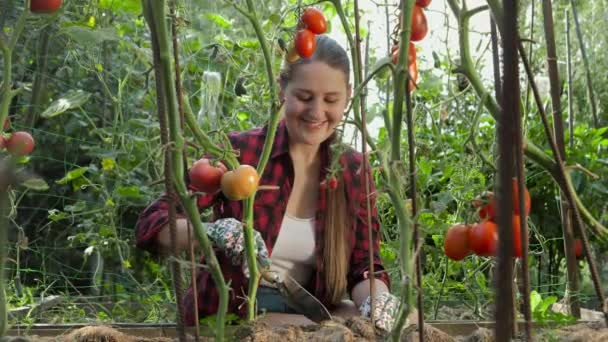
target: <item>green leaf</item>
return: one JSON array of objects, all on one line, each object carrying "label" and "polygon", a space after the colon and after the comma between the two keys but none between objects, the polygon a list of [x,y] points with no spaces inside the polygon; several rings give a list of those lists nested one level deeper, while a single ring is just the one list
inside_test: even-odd
[{"label": "green leaf", "polygon": [[40,178],[30,178],[22,183],[25,187],[32,190],[41,191],[45,191],[49,189],[49,187],[45,180],[44,180]]},{"label": "green leaf", "polygon": [[68,110],[79,107],[85,103],[89,98],[91,94],[87,92],[80,90],[71,90],[65,94],[61,97],[53,102],[41,115],[42,117],[47,118],[51,118],[61,114]]},{"label": "green leaf", "polygon": [[551,305],[558,301],[556,296],[548,296],[542,300],[542,303],[537,307],[537,311],[543,313],[547,311]]},{"label": "green leaf", "polygon": [[227,29],[232,28],[232,24],[226,19],[222,16],[214,13],[207,13],[206,17],[222,28],[223,28]]},{"label": "green leaf", "polygon": [[237,119],[242,122],[248,120],[249,116],[250,115],[246,112],[239,112],[237,115]]},{"label": "green leaf", "polygon": [[133,186],[120,186],[116,191],[116,193],[120,196],[128,198],[140,198],[141,196],[140,190],[139,187]]},{"label": "green leaf", "polygon": [[57,184],[67,184],[67,183],[76,179],[82,176],[88,169],[88,167],[81,167],[70,171],[61,179],[56,181]]},{"label": "green leaf", "polygon": [[244,48],[246,48],[255,49],[260,47],[259,41],[256,39],[249,39],[245,40],[240,40],[238,43],[238,45]]},{"label": "green leaf", "polygon": [[56,222],[60,220],[64,219],[68,217],[67,213],[60,211],[56,209],[52,209],[48,211],[48,217],[51,221]]},{"label": "green leaf", "polygon": [[113,0],[100,0],[99,7],[105,9],[109,9],[113,11],[122,11],[133,14],[139,14],[142,12],[141,1],[137,0],[119,0],[121,1]]},{"label": "green leaf", "polygon": [[538,292],[533,290],[533,291],[530,292],[530,303],[531,311],[534,312],[535,312],[537,307],[542,301],[542,299],[539,293]]}]

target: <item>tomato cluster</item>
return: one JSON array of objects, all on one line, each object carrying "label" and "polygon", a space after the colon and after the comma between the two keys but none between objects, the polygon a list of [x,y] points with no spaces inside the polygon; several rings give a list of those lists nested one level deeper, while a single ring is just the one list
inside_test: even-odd
[{"label": "tomato cluster", "polygon": [[257,190],[259,179],[256,169],[248,165],[241,165],[234,170],[230,171],[220,162],[213,164],[209,159],[203,158],[194,163],[188,172],[190,185],[194,190],[209,193],[217,193],[220,189],[226,197],[231,200],[242,200],[248,198]]},{"label": "tomato cluster", "polygon": [[298,24],[298,30],[295,36],[293,48],[288,52],[287,59],[288,61],[292,62],[298,59],[299,57],[304,58],[308,58],[312,56],[316,48],[316,42],[315,35],[325,33],[327,26],[327,22],[323,13],[319,10],[313,7],[308,7],[303,11]]},{"label": "tomato cluster", "polygon": [[[426,17],[422,9],[427,7],[431,2],[431,0],[417,0],[413,8],[412,16],[410,40],[408,48],[408,70],[409,78],[408,89],[411,93],[415,89],[415,85],[418,78],[418,71],[416,59],[416,50],[414,44],[411,42],[418,42],[425,38],[428,32],[428,25]],[[391,60],[393,64],[398,64],[399,52],[400,44],[396,42],[391,49]],[[399,26],[402,26],[401,18],[400,16]]]},{"label": "tomato cluster", "polygon": [[[496,223],[497,211],[497,203],[492,192],[486,192],[473,202],[473,206],[479,208],[478,215],[482,221],[471,225],[466,225],[458,224],[448,229],[444,242],[445,255],[454,260],[461,260],[469,254],[474,253],[479,256],[493,256],[496,254],[498,242],[498,227]],[[512,185],[513,199],[512,225],[513,239],[513,255],[518,258],[522,257],[520,217],[518,190],[516,179],[513,179]],[[526,187],[524,187],[524,206],[527,217],[530,212],[531,204],[530,195]]]},{"label": "tomato cluster", "polygon": [[[11,154],[15,156],[25,156],[30,154],[33,150],[35,146],[35,142],[33,138],[29,132],[21,131],[13,132],[7,139],[1,130],[0,132],[0,150],[5,149]],[[3,125],[4,132],[10,128],[10,122],[7,117]]]}]

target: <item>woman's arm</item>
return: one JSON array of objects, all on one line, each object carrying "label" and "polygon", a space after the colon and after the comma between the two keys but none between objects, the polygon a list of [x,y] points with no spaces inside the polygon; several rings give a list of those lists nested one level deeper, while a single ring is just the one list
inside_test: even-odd
[{"label": "woman's arm", "polygon": [[[199,245],[198,239],[196,239],[192,230],[192,225],[188,224],[188,220],[184,218],[178,218],[176,224],[176,241],[177,253],[184,251],[189,250],[189,241],[188,237],[190,237],[195,250],[198,249]],[[169,225],[165,225],[160,230],[157,237],[157,244],[161,253],[165,254],[171,251],[171,238]]]},{"label": "woman's arm", "polygon": [[[370,295],[370,283],[369,279],[365,279],[367,280],[362,281],[355,285],[352,291],[352,299],[358,309],[363,303]],[[374,296],[384,292],[389,292],[389,288],[384,281],[374,278]]]}]

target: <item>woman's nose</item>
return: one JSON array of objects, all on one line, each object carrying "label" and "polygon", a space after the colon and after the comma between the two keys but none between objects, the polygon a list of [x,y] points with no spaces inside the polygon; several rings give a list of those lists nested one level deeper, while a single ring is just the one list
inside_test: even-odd
[{"label": "woman's nose", "polygon": [[311,102],[311,105],[309,115],[314,118],[319,119],[323,118],[325,111],[325,106],[322,100],[316,100],[316,99]]}]

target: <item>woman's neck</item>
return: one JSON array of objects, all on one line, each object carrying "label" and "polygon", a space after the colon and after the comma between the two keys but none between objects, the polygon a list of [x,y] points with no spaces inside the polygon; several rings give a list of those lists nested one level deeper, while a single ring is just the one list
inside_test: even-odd
[{"label": "woman's neck", "polygon": [[289,148],[289,152],[290,156],[294,163],[304,167],[313,165],[317,163],[318,161],[320,146],[318,145],[292,144],[290,144]]}]

